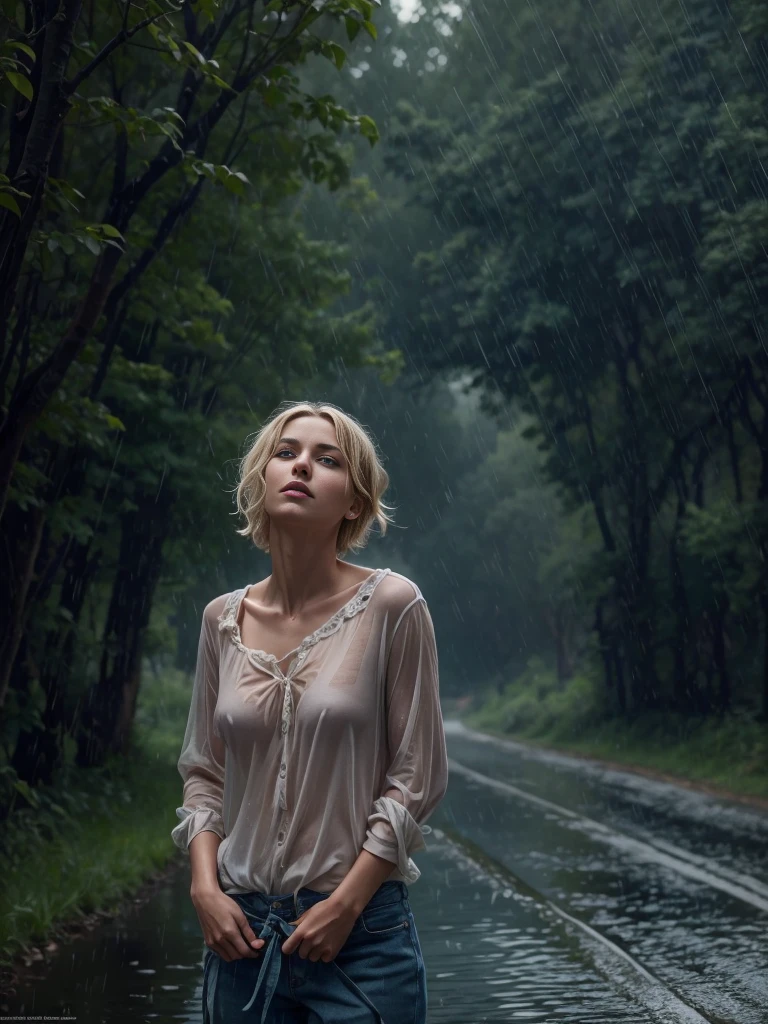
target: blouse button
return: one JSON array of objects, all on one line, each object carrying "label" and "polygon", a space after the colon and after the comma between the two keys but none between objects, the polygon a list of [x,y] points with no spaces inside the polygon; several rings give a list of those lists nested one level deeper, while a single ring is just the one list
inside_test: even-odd
[{"label": "blouse button", "polygon": [[278,844],[282,844],[284,837],[285,833],[281,831],[278,835]]},{"label": "blouse button", "polygon": [[286,773],[286,765],[282,763],[280,770],[280,777],[284,777]]}]

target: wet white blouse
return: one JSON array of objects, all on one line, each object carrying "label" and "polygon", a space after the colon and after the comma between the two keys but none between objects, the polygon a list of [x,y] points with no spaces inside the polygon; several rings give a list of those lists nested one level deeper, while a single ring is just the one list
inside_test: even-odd
[{"label": "wet white blouse", "polygon": [[[421,875],[411,856],[426,847],[423,836],[432,831],[425,823],[447,791],[448,761],[439,697],[437,648],[431,615],[419,587],[406,577],[387,568],[375,570],[331,618],[281,658],[242,645],[238,623],[239,610],[248,586],[213,599],[204,610],[190,710],[178,766],[183,782],[183,805],[175,811],[181,822],[171,832],[174,843],[184,851],[197,833],[210,829],[223,838],[218,850],[218,879],[223,892],[297,893],[302,886],[331,893],[348,873],[363,848],[395,865],[389,878],[413,884]],[[280,669],[289,654],[295,654],[285,673]]]}]

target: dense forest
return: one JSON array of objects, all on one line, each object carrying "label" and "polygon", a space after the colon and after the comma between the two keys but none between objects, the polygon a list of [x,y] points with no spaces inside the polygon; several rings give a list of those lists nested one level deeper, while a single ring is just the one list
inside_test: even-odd
[{"label": "dense forest", "polygon": [[413,575],[429,600],[440,642],[442,692],[453,698],[522,680],[533,702],[542,679],[592,717],[628,719],[647,713],[768,720],[768,259],[768,9],[754,0],[662,0],[646,12],[629,3],[443,3],[392,8],[366,0],[141,0],[5,0],[0,48],[0,532],[2,807],[25,797],[69,761],[84,769],[129,750],[142,679],[149,664],[191,666],[202,606],[215,595],[256,580],[269,563],[236,535],[231,491],[244,441],[285,397],[332,400],[370,426],[386,457],[398,524],[359,558]]}]

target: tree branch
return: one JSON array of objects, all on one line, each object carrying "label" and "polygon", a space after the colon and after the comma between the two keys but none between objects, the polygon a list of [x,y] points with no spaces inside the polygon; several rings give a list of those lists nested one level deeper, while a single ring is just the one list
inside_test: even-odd
[{"label": "tree branch", "polygon": [[[64,88],[67,95],[71,95],[82,83],[87,78],[118,48],[140,31],[147,27],[151,23],[167,16],[167,12],[145,18],[131,29],[124,28],[103,47],[101,51],[70,80],[64,83]],[[176,13],[181,8],[175,8]]]}]

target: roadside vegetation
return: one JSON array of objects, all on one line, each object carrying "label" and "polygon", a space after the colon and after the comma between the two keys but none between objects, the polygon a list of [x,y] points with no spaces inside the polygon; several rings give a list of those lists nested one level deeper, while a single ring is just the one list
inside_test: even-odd
[{"label": "roadside vegetation", "polygon": [[768,800],[768,731],[749,714],[731,714],[720,718],[648,711],[632,720],[606,716],[601,706],[599,680],[580,673],[561,686],[553,672],[547,670],[539,657],[533,657],[526,672],[500,692],[494,687],[475,696],[468,702],[447,701],[445,713],[459,718],[469,727],[511,739],[599,759],[624,766],[695,783],[730,796]]}]

